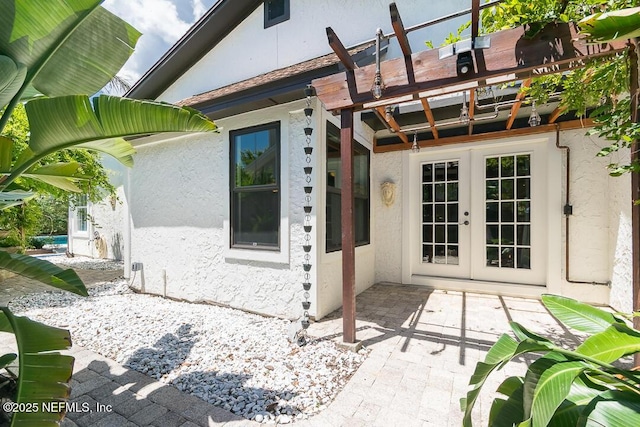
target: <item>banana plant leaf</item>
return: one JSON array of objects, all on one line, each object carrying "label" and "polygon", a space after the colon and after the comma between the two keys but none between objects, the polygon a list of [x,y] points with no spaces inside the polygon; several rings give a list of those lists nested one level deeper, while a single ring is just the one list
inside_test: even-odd
[{"label": "banana plant leaf", "polygon": [[10,171],[12,158],[13,141],[10,139],[1,135],[0,136],[0,178],[4,173],[8,173]]},{"label": "banana plant leaf", "polygon": [[83,191],[73,182],[89,180],[92,177],[81,174],[81,164],[77,162],[59,162],[45,165],[41,167],[34,167],[25,172],[22,177],[31,178],[68,191],[75,192],[79,192]]},{"label": "banana plant leaf", "polygon": [[11,191],[0,191],[0,210],[19,205],[28,200],[36,195],[35,193],[19,190],[15,190]]},{"label": "banana plant leaf", "polygon": [[50,286],[84,296],[88,295],[86,288],[82,281],[74,270],[70,269],[63,269],[52,263],[47,261],[21,254],[11,254],[0,250],[0,268],[37,281]]},{"label": "banana plant leaf", "polygon": [[0,109],[5,105],[9,103],[14,96],[20,89],[24,82],[27,74],[27,69],[25,65],[15,63],[10,57],[0,54]]},{"label": "banana plant leaf", "polygon": [[5,183],[9,183],[33,166],[38,160],[55,151],[66,148],[82,148],[104,152],[112,156],[127,166],[132,166],[135,151],[130,143],[123,138],[167,132],[202,132],[215,131],[218,127],[205,116],[196,110],[159,102],[135,100],[104,95],[93,98],[93,105],[87,95],[72,95],[62,97],[34,99],[25,104],[31,132],[29,146],[14,165]]},{"label": "banana plant leaf", "polygon": [[640,397],[637,393],[631,392],[623,392],[615,390],[608,390],[595,397],[584,411],[582,416],[577,425],[583,425],[586,427],[627,427],[640,425]]},{"label": "banana plant leaf", "polygon": [[[47,96],[58,96],[73,93],[96,93],[117,73],[133,52],[140,33],[127,23],[100,6],[103,0],[4,0],[0,17],[0,54],[9,57],[17,64],[21,64],[27,68],[26,82],[30,84],[26,92],[32,94],[35,90]],[[18,92],[14,84],[0,93],[3,100],[8,96],[12,97]],[[95,52],[100,52],[99,58]]]},{"label": "banana plant leaf", "polygon": [[19,371],[15,401],[19,403],[37,404],[38,412],[15,412],[12,418],[11,426],[58,426],[65,412],[57,412],[44,410],[42,403],[47,402],[63,402],[68,400],[70,395],[70,388],[69,383],[73,371],[74,357],[59,354],[55,351],[69,349],[72,343],[69,331],[48,326],[31,320],[25,317],[15,316],[7,307],[0,307],[0,324],[10,328],[15,335],[18,348]]},{"label": "banana plant leaf", "polygon": [[625,322],[612,314],[572,299],[556,295],[546,294],[542,296],[542,300],[545,306],[551,313],[555,317],[564,324],[578,331],[592,334],[596,334],[605,330],[611,325],[615,323],[623,323]]},{"label": "banana plant leaf", "polygon": [[575,351],[580,354],[606,363],[610,363],[615,361],[624,356],[640,352],[640,332],[623,324],[615,323],[605,330],[586,339]]},{"label": "banana plant leaf", "polygon": [[640,36],[640,7],[636,7],[601,13],[597,13],[586,17],[578,22],[580,33],[586,35],[588,40],[597,43],[611,41],[619,39],[628,39]]}]

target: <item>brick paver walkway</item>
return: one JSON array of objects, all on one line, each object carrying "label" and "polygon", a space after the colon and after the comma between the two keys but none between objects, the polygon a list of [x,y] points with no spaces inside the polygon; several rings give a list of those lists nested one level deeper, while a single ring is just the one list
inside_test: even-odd
[{"label": "brick paver walkway", "polygon": [[[458,292],[433,291],[423,287],[377,284],[357,297],[357,336],[371,351],[370,355],[327,409],[307,420],[295,422],[297,427],[372,426],[460,426],[462,418],[458,401],[466,394],[468,381],[477,361],[482,360],[488,349],[501,333],[507,332],[509,320],[518,321],[532,330],[571,343],[576,338],[561,328],[538,301]],[[70,412],[62,425],[68,427],[81,426],[127,427],[146,426],[202,427],[207,426],[259,426],[254,422],[246,420],[144,375],[126,368],[89,350],[75,347],[70,353],[76,357],[71,396],[78,410]],[[342,320],[339,310],[309,327],[310,335],[340,341]],[[484,390],[494,390],[506,376],[524,373],[525,360],[521,360],[492,375]],[[486,426],[491,396],[484,392],[476,406],[473,424]],[[118,276],[121,272],[80,271],[81,277],[90,284]],[[17,280],[4,290],[5,282],[0,283],[3,295],[13,295],[34,289]],[[0,334],[0,346],[14,346],[12,335]]]}]

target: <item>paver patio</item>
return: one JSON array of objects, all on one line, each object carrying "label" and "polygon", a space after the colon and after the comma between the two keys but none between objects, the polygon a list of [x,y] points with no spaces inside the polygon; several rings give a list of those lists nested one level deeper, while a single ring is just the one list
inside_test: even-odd
[{"label": "paver patio", "polygon": [[[457,292],[438,291],[422,287],[388,284],[377,284],[357,297],[357,336],[372,353],[328,407],[308,420],[295,422],[299,426],[461,426],[462,414],[459,409],[459,399],[465,395],[468,382],[477,361],[481,360],[499,335],[507,331],[509,320],[520,322],[535,332],[541,333],[567,343],[576,343],[576,337],[558,324],[538,301],[534,300]],[[72,400],[80,408],[87,405],[93,412],[78,411],[69,413],[62,425],[71,427],[76,426],[241,426],[258,425],[135,371],[123,367],[115,362],[86,349],[75,347],[69,352],[77,358],[72,381]],[[339,310],[309,327],[309,335],[341,341],[342,319]],[[525,360],[521,360],[492,375],[484,390],[494,389],[506,376],[524,372]],[[474,422],[478,425],[486,425],[490,403],[490,393],[483,393],[476,407]],[[109,280],[106,272],[85,270],[79,272],[89,284]],[[5,281],[0,284],[4,294],[20,294],[20,287],[9,284],[12,292],[6,290]],[[11,335],[1,334],[0,345],[14,345]]]}]

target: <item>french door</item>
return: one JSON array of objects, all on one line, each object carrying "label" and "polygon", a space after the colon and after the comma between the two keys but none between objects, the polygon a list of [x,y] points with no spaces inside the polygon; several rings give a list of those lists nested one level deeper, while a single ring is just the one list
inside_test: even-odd
[{"label": "french door", "polygon": [[435,153],[418,153],[411,161],[411,205],[415,213],[412,217],[413,224],[410,239],[412,247],[411,273],[426,276],[522,284],[543,285],[546,277],[545,247],[546,243],[545,215],[546,211],[545,195],[546,176],[543,148],[539,143],[506,147],[499,146]]}]

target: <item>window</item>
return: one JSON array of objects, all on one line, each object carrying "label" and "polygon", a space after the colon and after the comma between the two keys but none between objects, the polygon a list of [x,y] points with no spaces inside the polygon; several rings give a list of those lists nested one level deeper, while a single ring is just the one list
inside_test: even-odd
[{"label": "window", "polygon": [[277,24],[288,20],[290,16],[289,0],[266,0],[264,3],[264,28],[267,28]]},{"label": "window", "polygon": [[231,132],[230,136],[231,146],[230,152],[231,162],[230,173],[231,205],[231,247],[242,248],[278,249],[280,241],[279,235],[280,215],[280,175],[279,171],[280,143],[280,123],[279,122]]},{"label": "window", "polygon": [[[326,206],[326,252],[341,251],[341,189],[342,183],[340,149],[340,132],[338,128],[327,121],[327,183]],[[354,141],[354,194],[355,236],[356,246],[362,246],[370,243],[370,204],[369,175],[370,153],[366,148]]]},{"label": "window", "polygon": [[80,232],[88,232],[88,204],[86,195],[77,195],[76,198],[74,207],[75,213],[75,231]]}]

